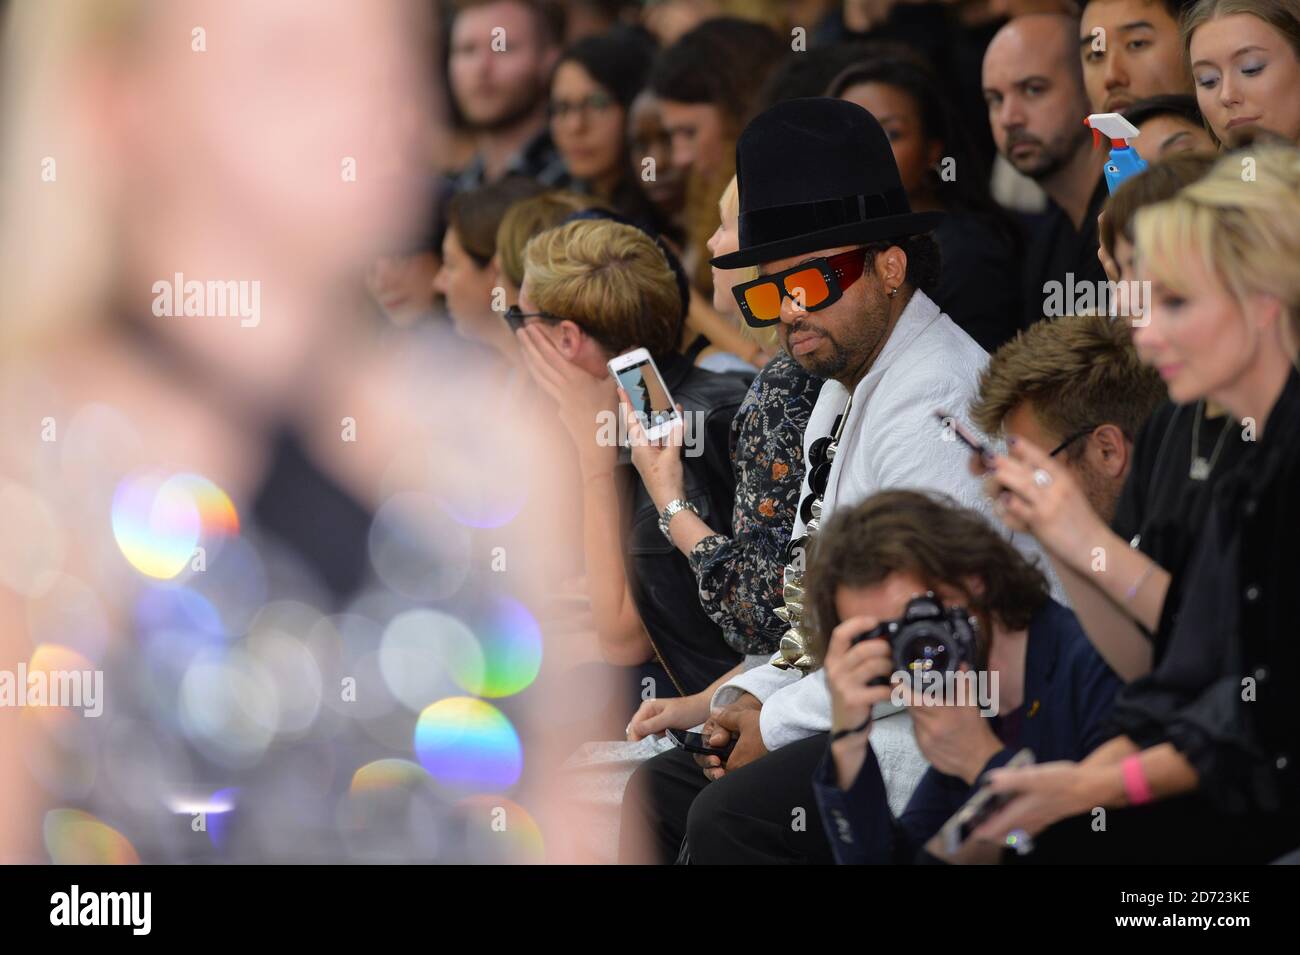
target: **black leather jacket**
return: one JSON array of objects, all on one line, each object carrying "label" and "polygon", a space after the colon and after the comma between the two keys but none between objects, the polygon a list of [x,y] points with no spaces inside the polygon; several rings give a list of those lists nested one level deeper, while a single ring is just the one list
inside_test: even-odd
[{"label": "black leather jacket", "polygon": [[[631,592],[657,655],[671,677],[678,693],[692,694],[700,691],[742,659],[728,646],[720,628],[705,613],[700,603],[697,580],[686,557],[658,529],[659,512],[631,463],[627,449],[619,451],[621,480],[627,482],[629,509],[624,523],[625,566]],[[731,423],[747,391],[750,376],[714,373],[696,367],[680,355],[655,359],[669,391],[686,415],[688,452],[684,458],[685,499],[696,506],[704,522],[719,533],[730,535],[736,477],[732,462]],[[695,427],[702,423],[703,435]]]}]

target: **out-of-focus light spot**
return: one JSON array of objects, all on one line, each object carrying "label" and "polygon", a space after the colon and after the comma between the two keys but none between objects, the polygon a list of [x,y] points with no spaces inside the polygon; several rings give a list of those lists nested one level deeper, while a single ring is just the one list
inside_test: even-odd
[{"label": "out-of-focus light spot", "polygon": [[379,653],[380,670],[392,695],[413,711],[419,712],[433,701],[464,691],[477,694],[484,681],[485,670],[484,655],[473,633],[464,623],[444,613],[421,608],[400,614],[391,621],[385,630]]},{"label": "out-of-focus light spot", "polygon": [[211,802],[215,808],[207,810],[205,821],[210,842],[215,847],[219,849],[224,847],[228,840],[231,821],[238,801],[239,790],[236,786],[218,790],[211,796]]},{"label": "out-of-focus light spot", "polygon": [[139,634],[143,639],[158,634],[170,634],[177,631],[192,632],[207,638],[225,638],[225,631],[220,616],[215,607],[202,595],[187,587],[172,587],[150,586],[142,590],[135,604],[135,618]]},{"label": "out-of-focus light spot", "polygon": [[368,545],[372,565],[379,578],[389,587],[405,597],[427,601],[444,599],[455,593],[464,583],[469,573],[470,543],[468,532],[446,516],[430,494],[405,493],[396,495],[384,503],[376,514],[370,530]]},{"label": "out-of-focus light spot", "polygon": [[126,478],[119,484],[113,500],[112,523],[115,540],[128,563],[142,574],[158,579],[171,579],[181,573],[188,565],[199,542],[202,526],[198,508],[193,498],[183,485],[151,475]]},{"label": "out-of-focus light spot", "polygon": [[0,478],[0,525],[3,529],[0,539],[0,583],[27,597],[39,596],[55,583],[62,569],[65,552],[65,528],[45,500],[22,485]]},{"label": "out-of-focus light spot", "polygon": [[539,673],[542,657],[542,637],[539,625],[525,606],[512,598],[496,597],[490,600],[483,609],[471,616],[470,623],[482,649],[485,661],[484,678],[479,689],[470,691],[486,697],[504,697],[519,693],[533,683]]},{"label": "out-of-focus light spot", "polygon": [[382,717],[392,712],[398,705],[387,686],[380,669],[379,656],[381,629],[373,620],[356,614],[337,614],[322,620],[313,627],[306,643],[322,674],[323,702],[329,709],[348,718],[366,721]]},{"label": "out-of-focus light spot", "polygon": [[125,836],[88,813],[71,809],[55,809],[47,812],[44,819],[43,834],[45,847],[53,864],[92,865],[140,864],[137,852]]},{"label": "out-of-focus light spot", "polygon": [[209,479],[195,473],[181,473],[169,479],[168,484],[178,487],[190,496],[199,514],[203,537],[236,536],[240,528],[238,515],[232,501],[224,491]]},{"label": "out-of-focus light spot", "polygon": [[283,632],[265,629],[248,636],[247,647],[250,656],[260,664],[273,680],[279,705],[279,719],[276,733],[288,735],[304,734],[314,723],[322,704],[322,676],[315,660],[302,640]]},{"label": "out-of-focus light spot", "polygon": [[[17,691],[26,695],[29,707],[23,711],[24,715],[40,720],[52,728],[72,719],[83,719],[83,712],[103,712],[103,678],[95,679],[94,664],[84,656],[72,649],[54,644],[42,644],[36,648],[26,666],[28,685],[16,687]],[[33,688],[41,688],[44,700],[32,698]],[[89,678],[82,678],[88,672]]]},{"label": "out-of-focus light spot", "polygon": [[165,798],[165,803],[174,814],[189,817],[191,831],[206,832],[212,845],[219,848],[224,845],[232,812],[237,806],[239,790],[236,786],[217,790],[209,795],[174,793]]},{"label": "out-of-focus light spot", "polygon": [[166,804],[173,813],[193,815],[199,813],[223,813],[235,808],[234,789],[227,789],[205,796],[187,795],[177,794],[167,797]]},{"label": "out-of-focus light spot", "polygon": [[507,477],[499,475],[492,479],[483,480],[480,474],[479,480],[452,487],[443,487],[438,495],[439,502],[451,517],[464,526],[479,529],[494,529],[507,525],[519,515],[527,501],[527,487],[522,485],[518,471]]},{"label": "out-of-focus light spot", "polygon": [[208,552],[206,571],[190,574],[185,581],[187,586],[209,600],[219,614],[228,632],[241,633],[249,629],[254,618],[266,604],[269,591],[268,569],[262,555],[245,536],[221,539],[218,548]]},{"label": "out-of-focus light spot", "polygon": [[420,715],[414,735],[415,750],[420,763],[442,786],[467,791],[490,791],[508,788],[517,782],[522,770],[522,753],[519,738],[512,724],[497,708],[484,701],[466,697],[452,697],[429,705]]},{"label": "out-of-focus light spot", "polygon": [[181,729],[210,758],[232,768],[242,768],[257,764],[274,736],[279,720],[279,702],[275,683],[263,667],[239,649],[224,654],[204,649],[187,669],[181,683],[179,699]]},{"label": "out-of-focus light spot", "polygon": [[356,795],[365,793],[421,786],[431,781],[431,777],[423,767],[409,760],[394,758],[375,760],[362,766],[354,773],[349,788],[350,794]]},{"label": "out-of-focus light spot", "polygon": [[458,804],[466,813],[468,824],[468,845],[471,855],[470,862],[477,864],[540,864],[544,862],[544,843],[540,827],[524,807],[506,797],[495,794],[483,794],[464,798]]},{"label": "out-of-focus light spot", "polygon": [[190,563],[201,539],[217,539],[237,535],[239,528],[238,516],[228,496],[213,482],[197,474],[183,473],[164,478],[155,474],[136,475],[125,479],[119,484],[113,498],[112,523],[115,539],[123,555],[134,568],[147,576],[159,579],[171,579],[180,574]]}]

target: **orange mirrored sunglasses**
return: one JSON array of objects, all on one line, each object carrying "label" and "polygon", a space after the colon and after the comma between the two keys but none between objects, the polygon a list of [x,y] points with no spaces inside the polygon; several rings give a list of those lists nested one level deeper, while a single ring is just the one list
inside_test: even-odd
[{"label": "orange mirrored sunglasses", "polygon": [[844,291],[862,276],[867,255],[875,251],[874,247],[864,247],[828,257],[815,258],[786,270],[733,286],[732,290],[747,324],[755,328],[779,323],[783,299],[789,297],[803,310],[814,311],[827,307],[840,299]]}]

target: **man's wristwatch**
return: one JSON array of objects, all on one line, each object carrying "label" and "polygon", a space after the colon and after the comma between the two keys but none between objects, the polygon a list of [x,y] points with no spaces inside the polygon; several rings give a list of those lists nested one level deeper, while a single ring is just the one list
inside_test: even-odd
[{"label": "man's wristwatch", "polygon": [[693,504],[683,499],[679,498],[670,502],[664,509],[659,518],[658,525],[665,538],[672,542],[669,525],[673,517],[678,513],[684,510],[688,510],[699,516],[699,511]]}]

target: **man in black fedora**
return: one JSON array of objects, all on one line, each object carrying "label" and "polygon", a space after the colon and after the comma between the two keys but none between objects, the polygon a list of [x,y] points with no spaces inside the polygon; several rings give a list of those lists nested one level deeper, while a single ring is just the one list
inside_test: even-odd
[{"label": "man in black fedora", "polygon": [[[964,506],[985,511],[986,501],[967,469],[969,454],[933,413],[964,417],[988,355],[925,294],[938,280],[939,260],[931,231],[943,214],[911,212],[886,134],[870,113],[847,101],[813,97],[779,103],[753,120],[737,142],[740,251],[712,260],[718,268],[758,267],[759,277],[733,290],[747,323],[776,326],[782,346],[805,370],[826,378],[805,434],[804,496],[783,581],[791,630],[773,661],[743,671],[714,694],[708,732],[714,746],[737,740],[725,767],[714,757],[701,757],[708,779],[685,751],[671,750],[648,761],[633,775],[624,802],[620,855],[624,861],[673,861],[679,855],[694,862],[820,862],[832,859],[812,795],[811,776],[826,750],[832,712],[825,679],[801,640],[801,555],[818,525],[838,508],[858,503],[879,490],[904,487],[941,492]],[[884,773],[891,804],[902,807],[925,766],[914,741],[907,713],[885,704],[876,715],[869,737]]]}]

